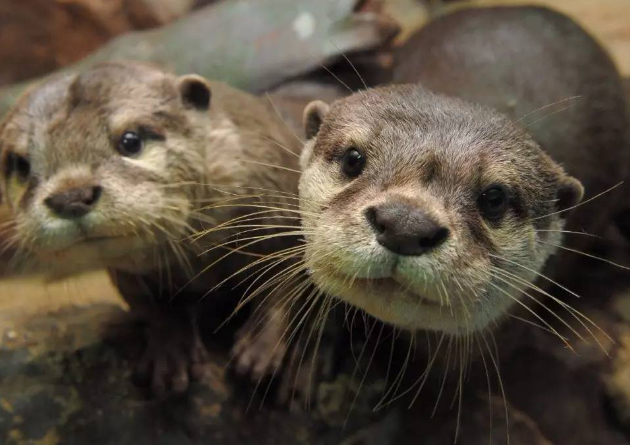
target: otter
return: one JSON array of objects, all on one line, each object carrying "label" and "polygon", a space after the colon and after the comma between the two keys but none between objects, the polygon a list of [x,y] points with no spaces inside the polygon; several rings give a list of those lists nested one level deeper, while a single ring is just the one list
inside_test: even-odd
[{"label": "otter", "polygon": [[564,15],[542,7],[492,7],[460,10],[432,21],[400,48],[395,59],[394,84],[361,91],[330,104],[315,100],[304,110],[304,125],[308,140],[301,155],[300,202],[305,240],[305,264],[314,283],[323,290],[389,324],[410,331],[426,330],[461,336],[491,328],[516,308],[532,306],[526,291],[545,291],[571,274],[571,255],[588,248],[589,236],[563,236],[572,232],[600,233],[619,207],[618,194],[611,193],[581,207],[584,187],[591,198],[600,195],[626,179],[629,161],[626,106],[619,74],[606,51],[578,25]]},{"label": "otter", "polygon": [[[262,236],[296,224],[294,214],[272,209],[290,206],[296,200],[299,142],[270,108],[257,98],[223,84],[194,75],[176,76],[156,67],[125,61],[100,64],[84,71],[57,76],[25,93],[0,124],[0,191],[10,210],[11,241],[17,246],[16,269],[41,270],[53,275],[73,274],[87,269],[106,268],[132,310],[150,314],[146,352],[137,365],[139,374],[147,379],[156,394],[185,391],[190,380],[202,376],[207,355],[198,331],[198,319],[204,323],[203,314],[235,301],[231,290],[240,270],[252,270],[260,256],[290,247],[291,241]],[[276,339],[282,331],[282,318],[271,300],[257,308],[261,315],[242,326],[234,349],[237,370],[257,376],[278,368],[284,350]],[[236,222],[243,220],[257,208],[259,217],[247,222],[267,227],[256,240],[236,245]]]}]

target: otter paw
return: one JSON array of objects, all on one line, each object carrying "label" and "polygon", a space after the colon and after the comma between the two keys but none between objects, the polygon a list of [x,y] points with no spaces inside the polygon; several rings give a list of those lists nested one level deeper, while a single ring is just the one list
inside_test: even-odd
[{"label": "otter paw", "polygon": [[279,324],[272,321],[264,324],[257,329],[254,322],[248,321],[238,332],[236,336],[236,340],[231,352],[232,357],[234,361],[234,368],[239,375],[249,375],[253,381],[258,381],[267,376],[273,376],[280,368],[287,349],[283,336],[284,332]]},{"label": "otter paw", "polygon": [[169,331],[167,335],[162,329],[157,332],[150,333],[147,346],[136,367],[135,373],[138,380],[149,386],[153,394],[159,397],[165,396],[169,392],[180,394],[187,390],[191,381],[196,381],[203,378],[209,358],[208,352],[202,342],[195,334],[188,332]]}]

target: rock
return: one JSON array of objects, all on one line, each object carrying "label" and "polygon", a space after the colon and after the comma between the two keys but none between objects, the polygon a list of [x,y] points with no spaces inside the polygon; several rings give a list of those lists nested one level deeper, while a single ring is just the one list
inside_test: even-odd
[{"label": "rock", "polygon": [[[232,0],[216,3],[198,10],[181,20],[159,29],[125,34],[110,42],[79,62],[68,66],[67,70],[78,70],[100,62],[117,59],[131,59],[154,63],[179,73],[196,73],[209,78],[226,81],[234,86],[256,93],[264,91],[293,77],[309,72],[346,54],[371,51],[386,46],[398,31],[398,26],[386,17],[363,9],[376,0],[342,0],[320,3],[309,0]],[[28,82],[0,88],[0,115],[4,114],[28,84]]]},{"label": "rock", "polygon": [[515,407],[509,402],[504,402],[502,397],[494,395],[489,397],[487,393],[469,394],[462,405],[460,423],[458,428],[457,421],[457,413],[453,409],[450,416],[430,419],[425,415],[421,417],[414,414],[407,414],[403,429],[399,434],[401,445],[414,445],[418,443],[418,438],[422,438],[421,443],[444,445],[458,443],[469,445],[557,445],[544,436],[533,419]]},{"label": "rock", "polygon": [[[131,382],[130,363],[139,350],[140,327],[127,321],[115,311],[95,316],[94,308],[82,308],[54,314],[68,328],[55,335],[44,336],[51,317],[34,318],[23,328],[35,333],[36,338],[29,342],[0,346],[0,442],[6,444],[68,444],[130,445],[245,444],[337,444],[367,428],[387,440],[392,438],[397,413],[371,413],[375,395],[381,393],[378,387],[367,388],[355,399],[357,386],[348,379],[353,366],[340,374],[337,383],[331,382],[325,395],[319,396],[310,411],[300,410],[293,412],[274,407],[271,398],[263,403],[261,389],[253,399],[253,386],[236,380],[227,372],[228,348],[219,341],[210,339],[208,343],[212,358],[211,371],[184,396],[151,399]],[[330,404],[330,400],[354,400],[354,414],[346,425],[334,411],[346,417],[348,413],[333,409],[347,405]],[[96,321],[110,326],[100,341],[94,337]],[[341,395],[331,397],[331,389]]]}]

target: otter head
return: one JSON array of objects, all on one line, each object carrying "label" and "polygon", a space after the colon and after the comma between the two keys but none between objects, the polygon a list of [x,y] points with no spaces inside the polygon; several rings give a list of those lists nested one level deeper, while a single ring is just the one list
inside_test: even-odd
[{"label": "otter head", "polygon": [[51,80],[29,92],[14,106],[0,126],[0,191],[12,213],[14,237],[24,257],[37,259],[54,266],[92,268],[105,266],[117,268],[136,267],[148,250],[182,234],[194,205],[194,184],[202,182],[204,122],[208,117],[211,96],[208,82],[197,76],[174,77],[152,68],[130,63],[110,63],[97,66],[77,75],[68,75]]},{"label": "otter head", "polygon": [[328,105],[315,101],[305,109],[304,120],[308,141],[301,157],[300,201],[306,244],[306,264],[315,283],[323,290],[361,308],[377,318],[403,328],[435,330],[455,334],[483,329],[524,298],[523,290],[533,281],[560,241],[566,211],[581,200],[583,187],[549,158],[524,130],[495,112],[469,103],[431,93],[418,86],[398,86],[368,90]]}]

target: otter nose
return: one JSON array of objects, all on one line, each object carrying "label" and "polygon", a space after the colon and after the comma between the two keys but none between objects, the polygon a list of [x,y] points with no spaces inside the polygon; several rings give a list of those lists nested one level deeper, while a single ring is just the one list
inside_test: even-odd
[{"label": "otter nose", "polygon": [[45,204],[57,215],[62,218],[71,219],[79,218],[90,212],[94,207],[98,201],[102,193],[102,188],[98,186],[75,188],[63,191],[50,196],[44,200]]},{"label": "otter nose", "polygon": [[434,220],[421,210],[413,206],[397,202],[393,202],[376,207],[367,208],[366,217],[376,234],[377,241],[383,246],[396,254],[408,256],[416,256],[421,255],[443,243],[449,235],[448,229],[438,224]]}]

